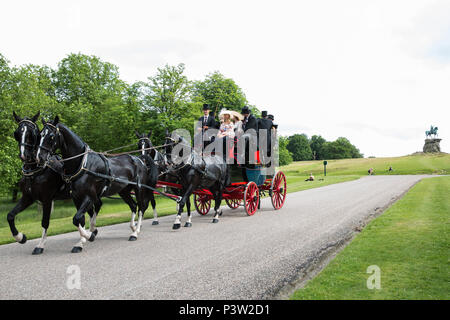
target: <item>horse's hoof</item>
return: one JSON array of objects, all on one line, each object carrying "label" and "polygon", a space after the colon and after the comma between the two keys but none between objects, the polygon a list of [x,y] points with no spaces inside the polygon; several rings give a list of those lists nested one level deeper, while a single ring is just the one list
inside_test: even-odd
[{"label": "horse's hoof", "polygon": [[73,248],[71,252],[74,253],[78,253],[82,251],[82,247],[78,247],[77,246],[73,247]]},{"label": "horse's hoof", "polygon": [[174,224],[173,227],[174,230],[176,230],[180,228],[181,224],[179,222],[178,224]]},{"label": "horse's hoof", "polygon": [[23,234],[22,240],[18,242],[21,244],[25,244],[27,240],[27,238],[25,234]]},{"label": "horse's hoof", "polygon": [[44,249],[44,248],[37,247],[35,248],[34,249],[32,253],[32,255],[38,255],[43,253]]},{"label": "horse's hoof", "polygon": [[159,221],[154,221],[153,220],[152,225],[159,225]]},{"label": "horse's hoof", "polygon": [[186,222],[184,226],[185,227],[191,227],[192,225],[192,223],[188,222]]},{"label": "horse's hoof", "polygon": [[137,237],[135,236],[130,236],[128,240],[131,241],[136,241],[137,239]]},{"label": "horse's hoof", "polygon": [[218,223],[219,221],[219,219],[214,218],[212,222],[213,223]]},{"label": "horse's hoof", "polygon": [[91,234],[91,235],[88,240],[89,242],[93,242],[95,239],[96,235],[93,231]]},{"label": "horse's hoof", "polygon": [[98,233],[98,229],[95,229],[92,233],[93,233],[96,237]]}]

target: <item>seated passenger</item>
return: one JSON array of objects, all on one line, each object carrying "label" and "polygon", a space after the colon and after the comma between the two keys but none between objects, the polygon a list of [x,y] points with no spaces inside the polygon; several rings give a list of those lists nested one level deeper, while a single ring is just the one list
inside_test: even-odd
[{"label": "seated passenger", "polygon": [[[219,132],[217,136],[219,138],[229,137],[230,138],[234,138],[235,134],[234,129],[235,129],[235,125],[231,118],[232,115],[230,111],[226,110],[222,110],[220,113],[219,118],[221,123],[219,128]],[[234,121],[234,116],[233,119]]]}]

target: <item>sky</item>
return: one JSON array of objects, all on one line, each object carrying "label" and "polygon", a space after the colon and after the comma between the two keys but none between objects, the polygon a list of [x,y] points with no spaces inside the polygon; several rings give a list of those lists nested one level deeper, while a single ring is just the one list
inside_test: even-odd
[{"label": "sky", "polygon": [[145,80],[156,73],[158,67],[185,63],[187,76],[193,80],[203,79],[208,73],[218,71],[234,80],[244,91],[249,103],[274,115],[281,135],[304,133],[310,136],[317,134],[330,141],[342,136],[347,137],[366,156],[401,156],[422,150],[426,132],[431,126],[438,126],[442,152],[450,152],[450,0],[385,0],[370,1],[360,0],[262,1],[243,0],[135,1],[63,1],[33,1],[2,1],[0,16],[0,51],[13,65],[44,64],[54,68],[69,53],[82,53],[97,56],[118,66],[123,80],[130,82]]}]

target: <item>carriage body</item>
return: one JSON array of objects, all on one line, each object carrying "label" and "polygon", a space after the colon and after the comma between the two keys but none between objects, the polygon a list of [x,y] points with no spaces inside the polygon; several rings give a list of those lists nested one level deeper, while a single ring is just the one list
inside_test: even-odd
[{"label": "carriage body", "polygon": [[[231,209],[236,209],[243,206],[247,215],[253,215],[260,207],[260,201],[262,196],[269,196],[275,210],[280,209],[284,204],[286,196],[287,187],[286,178],[282,171],[273,172],[261,165],[242,166],[238,165],[230,165],[231,185],[227,186],[222,194],[222,198]],[[194,196],[194,204],[197,212],[202,215],[206,215],[210,211],[213,198],[212,193],[206,189],[198,189],[193,192]],[[157,187],[167,187],[177,189],[183,188],[179,184],[162,181],[158,181]],[[174,199],[179,196],[173,195]]]}]

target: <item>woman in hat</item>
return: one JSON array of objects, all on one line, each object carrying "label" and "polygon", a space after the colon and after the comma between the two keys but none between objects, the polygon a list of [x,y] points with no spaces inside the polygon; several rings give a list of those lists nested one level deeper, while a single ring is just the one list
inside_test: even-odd
[{"label": "woman in hat", "polygon": [[236,118],[238,121],[242,120],[242,115],[234,111],[226,110],[222,110],[219,115],[219,117],[221,124],[219,129],[218,138],[223,138],[225,137],[234,138],[235,134],[235,126]]}]

